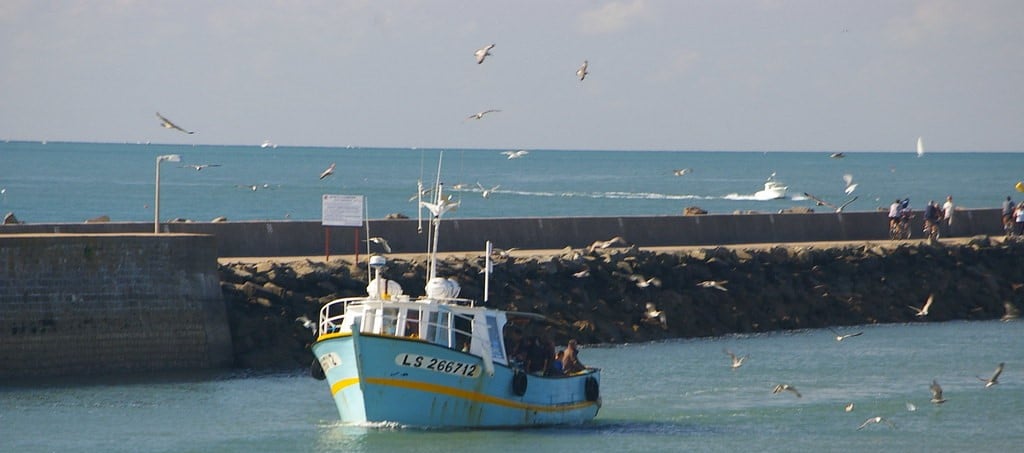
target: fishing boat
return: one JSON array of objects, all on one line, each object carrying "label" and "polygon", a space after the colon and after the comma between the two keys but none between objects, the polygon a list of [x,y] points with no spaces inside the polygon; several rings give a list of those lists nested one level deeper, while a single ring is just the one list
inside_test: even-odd
[{"label": "fishing boat", "polygon": [[338,299],[325,304],[320,310],[311,368],[314,377],[326,380],[342,421],[357,424],[393,423],[403,426],[444,428],[514,427],[581,423],[594,419],[600,408],[600,369],[588,368],[571,374],[549,375],[528,373],[510,353],[504,332],[513,320],[544,318],[537,314],[510,312],[489,308],[469,299],[459,298],[460,287],[455,280],[436,276],[437,235],[442,215],[459,204],[443,196],[438,183],[432,202],[419,203],[431,211],[428,277],[423,296],[411,298],[398,283],[385,277],[386,257],[375,255],[368,261],[374,278],[368,283],[366,296]]},{"label": "fishing boat", "polygon": [[755,193],[754,195],[755,199],[762,200],[769,200],[785,198],[788,187],[775,179],[776,174],[774,171],[769,177],[764,184],[764,189]]}]

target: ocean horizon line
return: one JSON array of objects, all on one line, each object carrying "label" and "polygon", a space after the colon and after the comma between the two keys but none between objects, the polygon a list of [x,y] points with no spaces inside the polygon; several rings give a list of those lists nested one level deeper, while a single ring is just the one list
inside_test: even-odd
[{"label": "ocean horizon line", "polygon": [[[436,151],[464,151],[497,152],[522,149],[532,152],[608,152],[671,153],[777,153],[811,154],[818,153],[865,154],[915,154],[916,150],[910,148],[902,149],[878,150],[826,149],[806,149],[802,150],[782,149],[631,149],[596,148],[591,149],[577,148],[534,148],[512,147],[457,147],[411,146],[357,145],[294,145],[273,143],[272,149],[288,148],[297,149],[350,149],[383,150]],[[178,147],[182,146],[220,148],[243,147],[266,148],[262,143],[242,143],[238,144],[218,143],[156,142],[148,141],[118,141],[51,140],[31,139],[3,139],[6,144],[61,144],[149,146],[164,147]],[[928,150],[926,154],[1010,154],[1024,152],[1024,150],[963,150],[936,149]]]}]

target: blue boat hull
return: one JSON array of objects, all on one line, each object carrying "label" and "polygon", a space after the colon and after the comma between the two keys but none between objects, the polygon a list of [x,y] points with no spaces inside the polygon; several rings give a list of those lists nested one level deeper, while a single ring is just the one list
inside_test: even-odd
[{"label": "blue boat hull", "polygon": [[493,363],[493,375],[489,374],[481,357],[411,338],[358,333],[352,334],[330,334],[321,336],[312,348],[324,371],[342,421],[352,423],[394,422],[401,425],[425,427],[513,427],[587,422],[595,417],[601,405],[599,393],[600,371],[594,368],[573,376],[547,377],[528,375],[502,364]]}]

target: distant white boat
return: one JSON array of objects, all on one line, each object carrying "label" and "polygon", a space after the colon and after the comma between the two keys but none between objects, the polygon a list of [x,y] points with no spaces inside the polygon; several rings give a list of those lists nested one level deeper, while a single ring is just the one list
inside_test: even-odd
[{"label": "distant white boat", "polygon": [[774,171],[769,177],[764,184],[764,189],[755,193],[754,198],[758,200],[769,200],[785,198],[788,187],[775,179],[776,174]]},{"label": "distant white boat", "polygon": [[277,148],[277,145],[273,143],[268,139],[263,142],[260,146],[262,148]]},{"label": "distant white boat", "polygon": [[924,154],[924,149],[922,136],[917,139],[917,147],[916,149],[917,157],[922,157]]}]

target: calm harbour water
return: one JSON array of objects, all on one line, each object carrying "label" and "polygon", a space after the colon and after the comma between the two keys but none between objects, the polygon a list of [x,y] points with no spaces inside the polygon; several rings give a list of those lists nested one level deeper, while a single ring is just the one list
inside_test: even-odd
[{"label": "calm harbour water", "polygon": [[[505,431],[435,431],[341,425],[325,384],[301,373],[270,375],[228,373],[166,377],[65,379],[0,386],[0,451],[336,451],[359,452],[410,451],[740,451],[754,449],[768,451],[1008,451],[1024,445],[1024,321],[925,323],[863,327],[866,334],[838,343],[827,329],[591,348],[580,355],[586,363],[603,368],[603,408],[594,422],[578,426]],[[1019,153],[937,153],[918,158],[912,153],[847,153],[846,159],[830,159],[827,153],[536,151],[521,159],[508,160],[496,150],[446,150],[441,178],[450,187],[466,183],[467,189],[453,192],[463,203],[453,217],[672,215],[693,204],[719,214],[748,209],[767,213],[794,206],[815,206],[799,194],[806,191],[836,203],[847,199],[841,175],[851,173],[859,185],[853,195],[860,197],[848,210],[874,210],[897,197],[911,197],[913,207],[952,193],[960,207],[995,207],[1013,188],[1023,175]],[[280,219],[319,220],[323,193],[365,195],[370,219],[398,211],[415,218],[416,179],[434,180],[439,150],[346,149],[12,142],[0,144],[0,213],[11,211],[27,223],[78,222],[104,214],[116,221],[152,221],[156,155],[181,154],[182,161],[161,166],[161,217],[206,220],[223,215],[232,220]],[[757,201],[752,197],[773,170],[790,188],[787,200]],[[1007,364],[1000,385],[985,390],[975,375],[989,376],[1000,361]],[[928,403],[931,379],[941,382],[949,402],[939,406]],[[751,357],[740,370],[730,371],[725,348]],[[804,397],[771,394],[772,386],[785,381],[799,388]],[[896,428],[878,424],[856,431],[866,418],[878,415],[891,419]],[[331,162],[337,163],[337,174],[321,181],[316,177]],[[501,185],[489,199],[482,198],[476,181],[487,188]],[[205,163],[221,165],[198,171],[178,165]],[[672,176],[675,168],[693,168],[688,176]],[[842,410],[849,401],[856,404],[853,412]]]},{"label": "calm harbour water", "polygon": [[[277,451],[355,452],[546,451],[884,451],[1014,451],[1024,444],[1024,322],[989,321],[846,327],[843,334],[863,330],[864,335],[837,343],[826,329],[589,348],[582,350],[581,360],[604,369],[602,392],[604,406],[595,421],[583,425],[520,430],[442,431],[342,425],[325,384],[302,373],[278,375],[229,374],[166,378],[64,380],[0,387],[0,450],[25,452],[46,451],[206,452]],[[986,389],[976,375],[989,377],[999,362],[1007,363],[999,385]],[[946,404],[931,405],[928,385],[935,378],[945,390]],[[751,356],[744,366],[732,372],[724,349]],[[803,398],[770,392],[777,383],[788,383],[800,389]],[[857,431],[864,419],[883,415],[896,426],[872,425]],[[856,403],[853,412],[843,410],[848,402]],[[916,411],[907,411],[907,402],[916,405]]]}]

